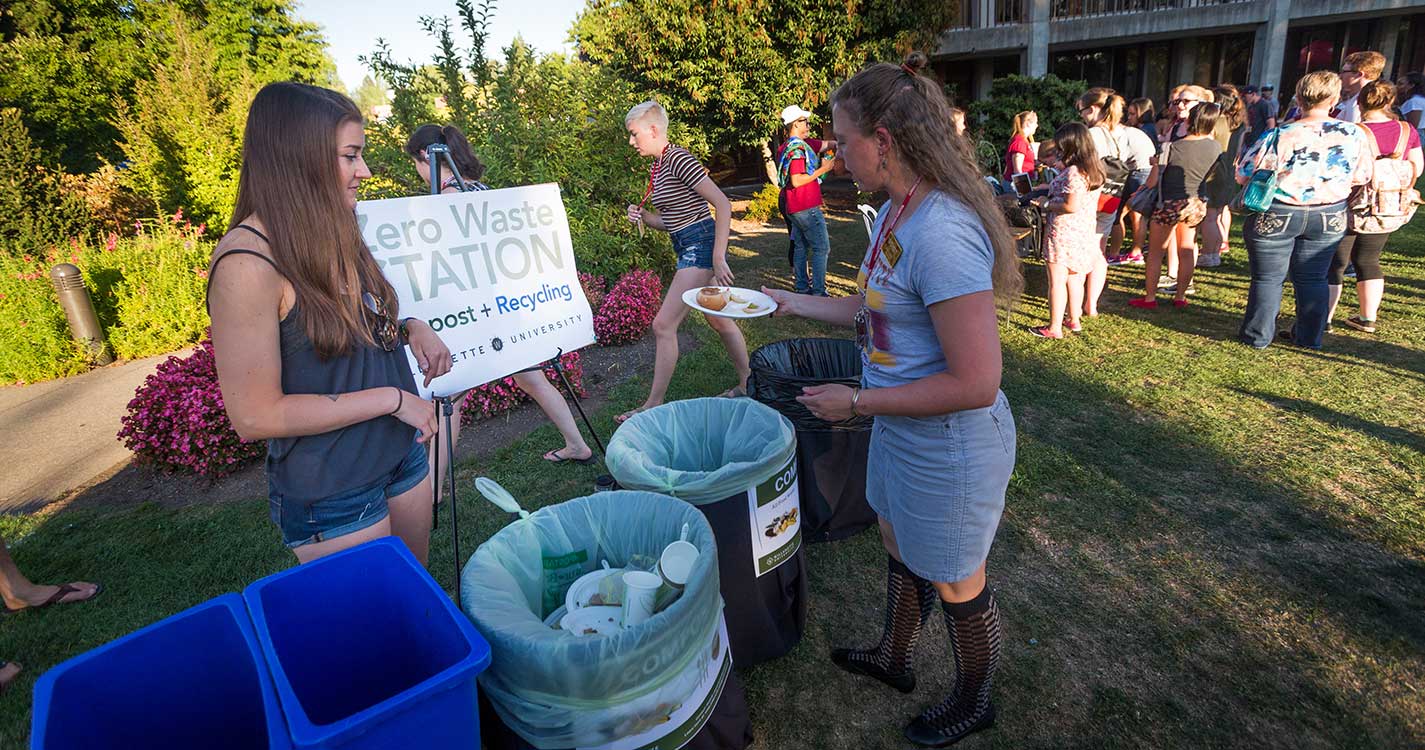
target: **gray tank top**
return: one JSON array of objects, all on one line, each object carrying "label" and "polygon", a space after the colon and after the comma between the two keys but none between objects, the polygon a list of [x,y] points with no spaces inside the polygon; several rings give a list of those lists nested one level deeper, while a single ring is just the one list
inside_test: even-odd
[{"label": "gray tank top", "polygon": [[[266,463],[270,497],[303,505],[380,485],[389,479],[413,447],[416,430],[392,416],[382,416],[333,431],[309,436],[269,439]],[[279,325],[283,394],[343,394],[376,387],[393,386],[412,393],[417,390],[402,346],[391,352],[363,343],[356,344],[346,355],[321,361],[302,324],[300,298]],[[210,281],[218,262],[232,254],[249,254],[263,259],[281,273],[269,257],[251,250],[233,249],[218,257],[210,271]],[[238,225],[260,237],[266,237],[247,225]]]}]

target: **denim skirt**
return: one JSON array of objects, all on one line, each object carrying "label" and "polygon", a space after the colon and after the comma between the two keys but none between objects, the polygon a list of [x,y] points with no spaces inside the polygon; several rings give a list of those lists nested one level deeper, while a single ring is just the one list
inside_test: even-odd
[{"label": "denim skirt", "polygon": [[1006,490],[1016,457],[1016,433],[1013,417],[1005,395],[1001,391],[992,406],[928,418],[875,417],[868,458],[866,496],[871,508],[893,526],[903,562],[916,574],[934,582],[956,582],[970,577],[986,560],[1004,508]]}]

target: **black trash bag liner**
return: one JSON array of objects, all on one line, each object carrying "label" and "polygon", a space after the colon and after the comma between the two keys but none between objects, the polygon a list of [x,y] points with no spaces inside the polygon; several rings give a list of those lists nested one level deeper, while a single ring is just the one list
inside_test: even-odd
[{"label": "black trash bag liner", "polygon": [[830,423],[816,417],[796,399],[804,386],[834,384],[856,387],[860,385],[861,355],[854,342],[844,339],[822,338],[806,338],[780,341],[759,348],[750,358],[751,373],[748,383],[748,395],[776,410],[792,422],[797,430],[825,431],[830,430],[862,431],[871,429],[871,417],[855,417],[845,422]]},{"label": "black trash bag liner", "polygon": [[[689,742],[682,746],[682,750],[743,750],[751,744],[754,738],[744,690],[735,671],[728,674],[726,682],[711,715],[703,727]],[[482,691],[479,695],[480,723],[482,746],[485,750],[538,750],[514,732],[503,722]]]},{"label": "black trash bag liner", "polygon": [[752,373],[748,385],[749,396],[777,410],[796,426],[799,487],[805,540],[812,543],[845,539],[876,523],[878,517],[866,502],[865,491],[867,454],[869,449],[871,417],[858,417],[844,423],[829,423],[814,416],[796,399],[804,386],[838,383],[852,387],[860,385],[861,354],[852,340],[825,338],[782,340],[756,350],[750,359]]}]

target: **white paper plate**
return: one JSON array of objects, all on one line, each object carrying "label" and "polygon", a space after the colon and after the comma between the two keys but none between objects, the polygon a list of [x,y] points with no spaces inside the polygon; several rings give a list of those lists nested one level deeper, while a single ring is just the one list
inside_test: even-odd
[{"label": "white paper plate", "polygon": [[609,576],[623,573],[623,569],[600,569],[580,577],[571,585],[566,594],[565,608],[571,612],[587,606],[591,597],[598,593],[603,579]]},{"label": "white paper plate", "polygon": [[[703,286],[685,291],[682,297],[684,303],[694,309],[709,315],[738,319],[748,319],[771,315],[777,308],[777,303],[770,297],[762,292],[738,287],[722,288],[749,301],[745,303],[736,303],[731,301],[721,310],[711,310],[698,305],[696,299]],[[759,308],[752,312],[745,311],[748,304],[755,304]]]},{"label": "white paper plate", "polygon": [[[566,613],[560,623],[562,629],[578,637],[593,635],[613,635],[623,631],[621,622],[622,614],[622,607],[603,606],[593,606]],[[591,629],[595,633],[588,633]]]}]

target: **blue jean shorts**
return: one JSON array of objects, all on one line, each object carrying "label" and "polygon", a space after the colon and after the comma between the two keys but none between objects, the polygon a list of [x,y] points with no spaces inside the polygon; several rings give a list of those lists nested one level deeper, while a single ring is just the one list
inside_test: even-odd
[{"label": "blue jean shorts", "polygon": [[713,219],[708,218],[690,225],[671,234],[673,248],[677,258],[676,269],[693,268],[711,270],[713,266],[713,248],[715,241],[716,226]]},{"label": "blue jean shorts", "polygon": [[427,446],[414,442],[409,452],[392,473],[374,485],[309,502],[301,502],[275,494],[269,497],[270,518],[281,530],[284,544],[290,548],[321,542],[356,532],[376,524],[388,516],[388,499],[409,491],[426,478],[428,471]]},{"label": "blue jean shorts", "polygon": [[1005,394],[999,393],[993,406],[926,418],[876,417],[873,426],[867,466],[866,494],[869,506],[893,527],[903,562],[916,574],[934,582],[956,582],[970,577],[986,560],[1004,508],[1005,495],[1016,457],[1016,430]]}]

